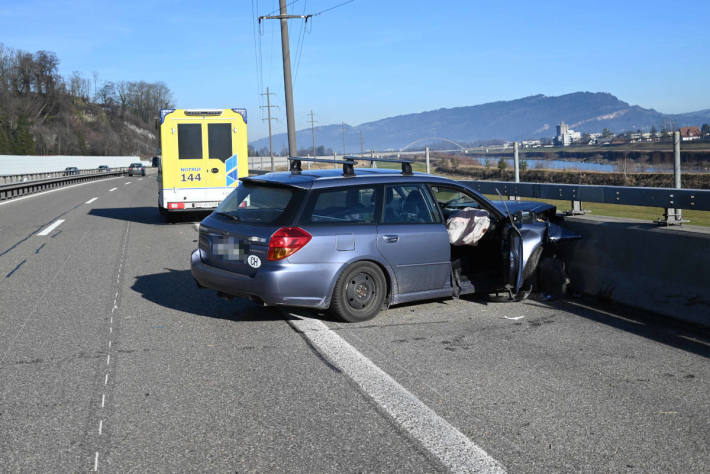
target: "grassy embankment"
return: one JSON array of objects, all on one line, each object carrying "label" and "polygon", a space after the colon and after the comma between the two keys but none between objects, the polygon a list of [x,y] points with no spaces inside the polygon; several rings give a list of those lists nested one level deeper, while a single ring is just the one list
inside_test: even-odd
[{"label": "grassy embankment", "polygon": [[[651,207],[608,204],[588,202],[583,202],[583,208],[594,215],[638,219],[646,221],[654,221],[663,217],[664,209]],[[683,210],[683,218],[690,220],[690,225],[706,226],[710,227],[710,211],[703,211]],[[557,206],[558,210],[563,211],[570,209],[572,204],[568,201],[530,198],[522,197],[523,200],[539,201],[543,201]],[[454,172],[439,172],[440,168],[437,173],[457,180],[466,179],[474,180],[479,178],[473,177]],[[414,171],[426,171],[425,164],[421,162],[414,162],[413,167]],[[401,166],[395,163],[379,163],[378,166],[382,168],[392,168],[397,169]],[[498,196],[487,195],[490,200],[499,200]],[[565,173],[564,171],[550,170],[551,173]],[[579,175],[579,173],[573,172],[569,173],[573,175]],[[603,175],[606,173],[595,173],[594,174]]]},{"label": "grassy embankment", "polygon": [[[664,210],[660,208],[585,202],[582,207],[593,215],[637,219],[649,222],[655,221],[663,216]],[[690,225],[705,226],[710,227],[710,211],[703,211],[683,210],[683,218],[690,220]],[[432,162],[433,171],[437,174],[458,180],[475,180],[481,178],[464,174],[464,170],[451,171],[435,166]],[[545,199],[539,199],[522,197],[523,200],[538,201],[546,202],[557,206],[558,210],[563,211],[570,209],[572,204],[568,201]],[[559,177],[564,174],[570,174],[578,179],[580,172],[568,172],[556,170],[533,170],[537,172],[549,171],[552,175]],[[426,172],[425,163],[418,161],[411,164],[415,172]],[[378,168],[400,169],[400,165],[396,163],[378,163]],[[320,163],[313,163],[311,168],[332,168],[332,166]],[[512,177],[505,175],[496,179],[512,181]],[[359,162],[359,166],[370,166],[368,161]],[[499,196],[487,195],[490,200],[498,200]],[[593,174],[602,176],[609,173],[594,172]]]}]

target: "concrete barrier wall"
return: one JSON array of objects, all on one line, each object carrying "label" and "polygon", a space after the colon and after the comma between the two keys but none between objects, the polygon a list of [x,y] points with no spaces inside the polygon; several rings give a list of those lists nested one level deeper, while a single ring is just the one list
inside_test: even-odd
[{"label": "concrete barrier wall", "polygon": [[[12,175],[30,173],[40,173],[58,171],[63,171],[66,167],[75,166],[81,169],[94,169],[101,165],[107,165],[112,168],[121,167],[128,167],[131,163],[141,161],[139,156],[83,156],[61,155],[38,156],[36,155],[0,155],[0,175]],[[143,162],[145,166],[150,166],[150,162]]]},{"label": "concrete barrier wall", "polygon": [[710,229],[689,226],[677,227],[663,227],[635,221],[585,216],[566,218],[564,226],[582,235],[583,239],[566,246],[563,253],[573,288],[584,293],[679,319],[710,326]]}]

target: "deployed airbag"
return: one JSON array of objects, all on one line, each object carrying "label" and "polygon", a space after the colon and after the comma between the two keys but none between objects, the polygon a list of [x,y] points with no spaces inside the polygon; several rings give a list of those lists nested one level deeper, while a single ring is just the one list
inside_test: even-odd
[{"label": "deployed airbag", "polygon": [[456,246],[469,245],[473,246],[481,239],[490,226],[490,220],[488,211],[467,207],[451,215],[447,220],[447,230],[449,235],[450,243]]}]

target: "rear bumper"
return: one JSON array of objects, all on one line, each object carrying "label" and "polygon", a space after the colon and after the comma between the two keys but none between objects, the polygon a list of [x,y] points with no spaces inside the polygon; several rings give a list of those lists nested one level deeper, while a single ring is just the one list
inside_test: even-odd
[{"label": "rear bumper", "polygon": [[213,289],[232,296],[257,298],[267,305],[295,306],[322,309],[328,308],[330,304],[330,297],[339,266],[327,264],[315,266],[311,265],[289,265],[281,267],[269,268],[262,267],[254,276],[239,274],[209,265],[203,262],[200,256],[200,249],[195,249],[191,256],[191,271],[194,278],[201,286]]}]

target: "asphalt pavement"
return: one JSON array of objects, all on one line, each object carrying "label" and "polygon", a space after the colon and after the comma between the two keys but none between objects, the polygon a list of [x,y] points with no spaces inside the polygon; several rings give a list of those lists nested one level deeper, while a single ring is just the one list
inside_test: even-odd
[{"label": "asphalt pavement", "polygon": [[192,215],[175,224],[165,224],[158,213],[155,176],[101,180],[0,204],[0,465],[3,472],[146,471],[225,471],[418,472],[501,469],[510,472],[707,472],[710,467],[710,339],[707,332],[627,309],[599,306],[580,299],[495,304],[481,298],[433,301],[393,307],[368,323],[343,324],[322,313],[265,308],[247,301],[218,299],[213,291],[197,289],[189,272],[189,255],[198,243]]}]

